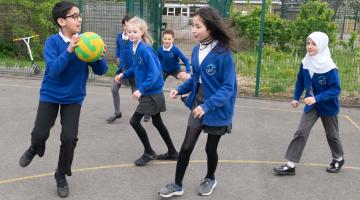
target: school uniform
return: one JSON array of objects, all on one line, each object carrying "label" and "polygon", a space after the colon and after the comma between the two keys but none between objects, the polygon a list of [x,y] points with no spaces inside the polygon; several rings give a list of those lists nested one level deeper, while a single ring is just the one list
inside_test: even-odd
[{"label": "school uniform", "polygon": [[195,119],[191,114],[189,117],[188,125],[195,128],[200,127],[204,129],[204,132],[211,134],[221,134],[230,133],[237,91],[237,83],[234,63],[231,53],[229,49],[224,49],[217,41],[213,41],[213,43],[201,51],[200,44],[194,47],[191,59],[193,73],[191,77],[177,88],[179,95],[185,94],[191,92],[185,103],[188,108],[192,110],[199,104],[205,113],[201,119]]},{"label": "school uniform", "polygon": [[69,45],[70,39],[65,37],[61,32],[51,36],[45,41],[44,55],[46,68],[40,90],[40,100],[34,127],[31,134],[31,143],[40,157],[44,156],[45,148],[45,143],[56,120],[58,112],[60,111],[62,129],[60,137],[61,141],[60,152],[58,166],[58,171],[71,176],[71,166],[75,147],[77,142],[78,128],[81,106],[86,95],[86,87],[89,71],[89,66],[95,74],[102,75],[106,73],[108,69],[105,59],[90,63],[85,63],[77,58],[75,54],[67,51]]},{"label": "school uniform", "polygon": [[157,51],[162,68],[164,81],[170,74],[176,78],[181,71],[179,62],[181,59],[185,66],[186,72],[186,73],[190,73],[191,71],[189,61],[186,57],[180,50],[178,47],[173,44],[168,48],[166,48],[162,45],[159,47]]},{"label": "school uniform", "polygon": [[163,92],[164,81],[163,81],[161,69],[161,65],[155,51],[152,48],[152,47],[142,41],[140,41],[135,50],[133,47],[132,63],[133,63],[132,67],[124,72],[123,78],[135,77],[135,82],[136,88],[140,91],[142,95],[139,101],[139,104],[136,110],[136,112],[143,114],[153,115],[166,110],[165,99]]},{"label": "school uniform", "polygon": [[301,64],[298,74],[294,94],[294,100],[299,101],[304,89],[305,91],[305,97],[314,96],[316,100],[316,103],[312,105],[306,105],[297,131],[295,133],[293,140],[291,141],[285,156],[286,159],[293,162],[299,162],[302,153],[305,146],[312,127],[313,127],[318,118],[321,118],[333,158],[338,158],[344,155],[341,142],[339,137],[338,120],[338,116],[340,105],[339,100],[340,90],[340,82],[337,67],[325,73],[313,73],[311,78],[311,73],[308,69],[304,69],[303,64]]},{"label": "school uniform", "polygon": [[[120,62],[115,73],[117,75],[124,72],[132,66],[132,55],[131,51],[132,47],[132,42],[127,38],[129,37],[125,36],[123,32],[119,32],[117,37],[116,44],[116,56],[120,61]],[[133,92],[135,89],[135,80],[132,78],[128,79],[123,79],[121,80],[121,84],[126,86],[128,87],[130,86]],[[119,90],[120,85],[116,83],[115,89]]]}]

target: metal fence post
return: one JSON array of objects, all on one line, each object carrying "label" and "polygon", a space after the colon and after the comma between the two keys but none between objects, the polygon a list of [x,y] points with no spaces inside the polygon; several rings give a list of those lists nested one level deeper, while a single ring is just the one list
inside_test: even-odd
[{"label": "metal fence post", "polygon": [[[83,0],[78,0],[78,4],[80,13],[83,13]],[[83,26],[81,26],[81,32],[83,32]]]},{"label": "metal fence post", "polygon": [[153,0],[152,3],[151,7],[152,9],[151,13],[150,20],[152,24],[152,31],[151,29],[152,35],[154,40],[153,47],[156,48],[160,45],[161,32],[162,18],[162,0]]},{"label": "metal fence post", "polygon": [[135,1],[133,0],[126,0],[126,14],[132,16],[134,16],[135,10]]},{"label": "metal fence post", "polygon": [[259,97],[260,85],[260,81],[261,65],[262,57],[263,41],[264,29],[264,25],[266,9],[266,0],[262,0],[262,9],[261,18],[259,35],[258,52],[258,59],[256,71],[256,81],[255,96]]},{"label": "metal fence post", "polygon": [[218,10],[220,15],[225,18],[229,18],[230,16],[230,9],[232,0],[226,0],[224,3],[224,0],[209,0],[208,3],[212,6]]}]

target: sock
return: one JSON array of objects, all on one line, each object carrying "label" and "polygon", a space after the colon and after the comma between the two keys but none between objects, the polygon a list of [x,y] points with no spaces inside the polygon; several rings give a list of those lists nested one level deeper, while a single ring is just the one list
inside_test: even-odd
[{"label": "sock", "polygon": [[334,160],[338,161],[342,161],[343,159],[342,155],[341,157],[337,158],[334,158]]},{"label": "sock", "polygon": [[294,168],[295,167],[295,163],[290,161],[288,161],[286,165],[290,167],[290,168]]}]

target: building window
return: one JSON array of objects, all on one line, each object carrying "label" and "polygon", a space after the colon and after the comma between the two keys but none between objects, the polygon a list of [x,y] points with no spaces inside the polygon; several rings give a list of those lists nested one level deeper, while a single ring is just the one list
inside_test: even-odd
[{"label": "building window", "polygon": [[199,7],[193,6],[191,7],[190,8],[190,17],[193,17],[194,15],[194,14],[198,8]]},{"label": "building window", "polygon": [[175,14],[176,16],[180,16],[181,12],[181,8],[180,7],[176,7],[178,8],[175,8]]},{"label": "building window", "polygon": [[181,15],[184,16],[188,16],[188,8],[182,8],[181,11]]},{"label": "building window", "polygon": [[167,15],[167,8],[165,7],[163,7],[162,15]]},{"label": "building window", "polygon": [[167,15],[170,16],[174,16],[175,14],[175,8],[168,8],[168,12]]}]

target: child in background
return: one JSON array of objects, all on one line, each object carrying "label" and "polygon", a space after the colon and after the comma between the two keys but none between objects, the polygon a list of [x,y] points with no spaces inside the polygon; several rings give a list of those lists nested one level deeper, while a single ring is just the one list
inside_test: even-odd
[{"label": "child in background", "polygon": [[147,114],[151,116],[153,125],[156,127],[167,146],[168,152],[159,156],[172,160],[177,160],[178,154],[174,146],[168,131],[163,122],[160,113],[166,110],[165,100],[163,92],[163,87],[164,83],[161,72],[161,66],[155,51],[151,48],[152,39],[148,32],[148,28],[146,22],[138,17],[133,17],[128,23],[127,31],[129,39],[133,42],[132,52],[133,50],[133,64],[131,68],[115,77],[115,81],[119,82],[124,78],[129,78],[134,76],[136,81],[136,91],[133,92],[133,96],[139,103],[130,121],[130,123],[136,132],[144,147],[144,152],[140,158],[135,161],[135,166],[142,166],[146,164],[150,161],[156,159],[157,155],[151,146],[146,131],[140,123],[143,116]]},{"label": "child in background", "polygon": [[77,47],[80,36],[76,34],[81,31],[82,18],[78,6],[72,2],[62,1],[53,6],[52,15],[55,22],[60,28],[60,32],[49,37],[46,41],[44,51],[44,55],[46,68],[40,90],[40,98],[34,127],[31,133],[31,145],[23,154],[20,159],[19,163],[21,167],[25,167],[29,165],[36,154],[41,158],[45,152],[45,143],[49,136],[51,128],[54,126],[58,113],[60,112],[61,124],[62,128],[60,137],[61,143],[58,164],[55,175],[58,196],[63,198],[69,196],[69,188],[65,175],[72,176],[71,169],[75,149],[78,139],[78,130],[81,107],[86,94],[86,87],[89,71],[89,64],[93,72],[98,75],[102,75],[106,73],[108,68],[104,58],[105,50],[98,61],[91,63],[85,63],[77,58],[73,51]]},{"label": "child in background", "polygon": [[[164,44],[160,46],[157,51],[162,68],[163,77],[164,81],[166,80],[169,75],[171,75],[177,79],[184,81],[188,79],[189,78],[189,74],[191,71],[189,63],[189,61],[181,51],[173,44],[174,40],[174,34],[173,30],[169,29],[168,29],[163,32],[163,36],[162,40]],[[180,58],[185,65],[186,73],[181,70],[180,67],[179,60]]]},{"label": "child in background", "polygon": [[[131,51],[132,46],[131,42],[128,38],[126,31],[127,24],[130,19],[131,18],[126,15],[122,20],[123,33],[121,31],[118,35],[116,43],[116,53],[118,68],[116,72],[114,73],[117,75],[125,71],[129,68],[131,67],[132,58]],[[130,78],[128,79],[123,79],[121,83],[117,83],[114,79],[111,90],[113,99],[114,107],[115,112],[110,117],[106,119],[108,123],[112,123],[113,122],[117,119],[122,117],[122,115],[120,111],[120,99],[119,90],[121,86],[121,85],[130,86],[132,90],[132,93],[135,89],[135,82],[134,78]]]},{"label": "child in background", "polygon": [[330,173],[335,173],[339,172],[344,163],[343,155],[344,155],[342,146],[339,135],[338,120],[339,107],[340,83],[337,66],[333,61],[328,46],[329,38],[324,32],[312,32],[307,38],[306,45],[307,53],[302,62],[297,77],[294,94],[294,99],[291,103],[292,108],[298,108],[300,98],[305,88],[305,96],[304,100],[305,106],[304,111],[297,130],[292,140],[289,145],[285,156],[287,163],[278,167],[273,169],[276,175],[295,175],[295,163],[299,162],[311,130],[318,118],[321,118],[322,123],[325,130],[326,136],[332,155],[332,161],[326,171]]},{"label": "child in background", "polygon": [[176,195],[182,195],[184,192],[182,183],[184,175],[190,159],[191,154],[202,131],[207,132],[207,140],[205,149],[207,156],[207,174],[202,180],[198,189],[198,195],[210,195],[217,184],[217,180],[215,174],[218,162],[217,148],[221,137],[227,133],[231,133],[234,109],[237,92],[237,85],[234,61],[231,54],[231,49],[232,39],[223,20],[214,8],[210,7],[203,7],[195,12],[192,31],[195,39],[201,43],[194,47],[191,58],[192,68],[192,76],[175,90],[170,91],[170,95],[173,99],[178,95],[185,94],[191,92],[186,101],[186,105],[191,111],[184,140],[177,161],[175,177],[175,182],[171,183],[160,189],[160,196],[167,198]]}]

